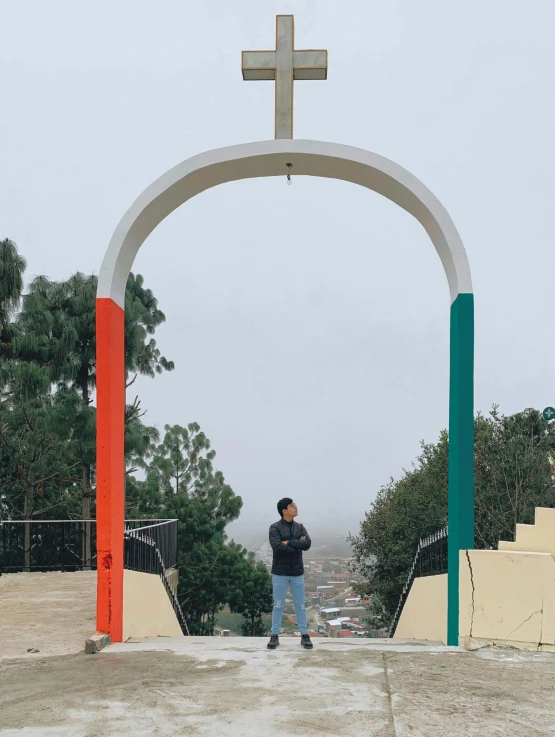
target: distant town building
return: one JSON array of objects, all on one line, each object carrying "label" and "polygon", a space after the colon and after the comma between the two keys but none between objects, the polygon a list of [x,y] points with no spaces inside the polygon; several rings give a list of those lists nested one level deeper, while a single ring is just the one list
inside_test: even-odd
[{"label": "distant town building", "polygon": [[368,609],[364,606],[356,606],[354,607],[350,606],[348,607],[342,607],[340,611],[341,611],[341,616],[349,616],[349,618],[358,617],[368,617]]},{"label": "distant town building", "polygon": [[343,623],[343,628],[350,630],[354,634],[361,636],[365,636],[369,629],[366,625],[361,624],[358,620],[348,620]]},{"label": "distant town building", "polygon": [[344,581],[328,581],[327,584],[329,586],[335,591],[340,591],[345,590],[345,589],[348,585],[348,583]]},{"label": "distant town building", "polygon": [[337,615],[341,615],[341,609],[336,607],[331,608],[324,608],[319,611],[320,615],[326,620],[334,619]]},{"label": "distant town building", "polygon": [[343,624],[341,620],[335,619],[329,619],[326,623],[326,628],[330,633],[332,630],[336,630],[342,628]]}]

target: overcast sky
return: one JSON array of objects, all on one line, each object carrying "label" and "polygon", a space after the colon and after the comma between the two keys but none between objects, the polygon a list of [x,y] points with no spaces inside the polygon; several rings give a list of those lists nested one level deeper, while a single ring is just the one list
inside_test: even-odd
[{"label": "overcast sky", "polygon": [[[553,37],[555,6],[551,0],[466,0],[465,4],[442,0],[332,1],[116,0],[81,3],[70,0],[0,0],[0,238],[12,238],[28,261],[28,278],[41,273],[60,280],[77,270],[96,274],[113,231],[124,212],[145,187],[175,164],[204,150],[273,137],[273,83],[242,81],[240,50],[274,48],[276,13],[295,13],[296,48],[328,48],[329,72],[327,82],[298,82],[295,89],[295,137],[344,143],[368,149],[396,161],[422,180],[449,210],[467,248],[476,296],[476,409],[484,411],[497,402],[505,414],[555,403],[555,347],[552,339],[555,88]],[[339,181],[295,178],[291,187],[281,178],[231,183],[202,194],[171,215],[146,241],[134,265],[157,297],[168,320],[156,335],[162,353],[176,362],[175,372],[135,383],[151,424],[200,422],[217,452],[217,464],[245,504],[240,521],[230,527],[237,539],[257,529],[264,538],[281,496],[293,496],[308,529],[354,532],[380,486],[411,465],[422,438],[432,442],[448,423],[448,348],[449,292],[440,261],[420,224],[377,194]]]}]

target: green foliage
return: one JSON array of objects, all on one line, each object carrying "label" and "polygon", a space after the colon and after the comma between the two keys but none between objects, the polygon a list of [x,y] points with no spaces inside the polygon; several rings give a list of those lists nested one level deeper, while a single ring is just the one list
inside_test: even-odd
[{"label": "green foliage", "polygon": [[158,477],[164,491],[167,495],[191,492],[198,496],[202,491],[210,488],[215,482],[212,462],[216,452],[210,449],[210,442],[200,430],[200,426],[196,423],[190,423],[186,429],[177,425],[171,426],[166,424],[163,442],[153,452],[149,469],[149,473]]},{"label": "green foliage", "polygon": [[[84,403],[90,403],[90,393],[96,385],[96,341],[95,308],[97,276],[77,273],[64,282],[53,282],[42,276],[36,277],[29,286],[28,292],[23,299],[23,308],[16,321],[21,331],[18,341],[18,355],[22,360],[33,361],[49,369],[51,382],[63,381],[81,393]],[[158,309],[157,302],[150,290],[144,288],[142,276],[130,274],[126,287],[125,334],[125,367],[128,374],[135,372],[153,377],[157,373],[174,368],[174,364],[161,355],[152,336],[159,325],[165,321],[165,315]]]},{"label": "green foliage", "polygon": [[529,409],[508,417],[502,416],[495,405],[489,418],[478,416],[475,423],[475,484],[476,490],[475,511],[476,515],[475,534],[477,548],[496,549],[499,540],[513,540],[516,523],[533,524],[535,507],[555,507],[555,489],[552,467],[550,461],[555,455],[555,423],[548,423],[537,410]]},{"label": "green foliage", "polygon": [[[16,382],[14,361],[12,361],[17,330],[11,319],[19,307],[23,285],[23,276],[26,266],[25,259],[18,254],[16,246],[11,240],[5,239],[0,242],[0,402],[7,402],[14,395],[14,386]],[[19,377],[19,383],[25,383],[24,377]]]},{"label": "green foliage", "polygon": [[244,619],[241,633],[247,636],[265,636],[267,631],[262,620],[262,614],[267,614],[271,612],[273,607],[273,598],[271,577],[264,563],[260,562],[255,566],[254,559],[254,554],[250,553],[244,561],[240,575],[240,584],[230,597],[229,602],[231,611],[241,613]]},{"label": "green foliage", "polygon": [[17,323],[13,320],[19,307],[23,288],[23,276],[26,265],[25,259],[18,254],[15,244],[7,239],[0,242],[0,330],[1,336],[0,373],[0,516],[23,517],[28,519],[37,515],[47,518],[67,508],[73,485],[74,460],[69,450],[72,414],[70,405],[65,394],[54,395],[49,392],[50,382],[47,374],[39,363],[18,360],[17,353],[21,332]]},{"label": "green foliage", "polygon": [[125,301],[125,366],[128,373],[137,373],[152,377],[166,370],[171,371],[174,367],[174,363],[161,355],[155,340],[150,336],[154,335],[156,328],[165,321],[165,314],[158,309],[158,303],[151,290],[144,288],[144,280],[142,276],[131,273],[127,281]]},{"label": "green foliage", "polygon": [[0,329],[3,333],[8,327],[12,316],[17,310],[19,306],[23,285],[23,275],[26,268],[26,261],[18,252],[15,243],[8,239],[0,240]]},{"label": "green foliage", "polygon": [[260,615],[255,620],[253,617],[252,621],[246,618],[241,627],[241,635],[249,637],[266,637],[268,633],[267,628]]},{"label": "green foliage", "polygon": [[27,519],[36,518],[47,519],[65,515],[75,507],[76,470],[78,465],[70,450],[71,421],[71,408],[64,395],[50,396],[41,399],[15,404],[8,409],[4,404],[0,409],[0,516]]},{"label": "green foliage", "polygon": [[[223,610],[217,613],[215,617],[215,621],[217,629],[227,629],[236,635],[241,635],[250,627],[250,623],[238,613],[231,613],[227,605]],[[260,628],[261,635],[256,634],[255,636],[265,636],[270,632],[271,626],[271,614],[263,614],[260,618],[261,625]],[[257,632],[259,626],[257,622],[256,626]]]},{"label": "green foliage", "polygon": [[[381,489],[361,525],[359,535],[350,537],[355,563],[354,569],[362,575],[362,582],[354,587],[357,592],[374,600],[374,625],[388,624],[396,609],[401,591],[409,572],[419,540],[441,528],[447,521],[448,457],[448,435],[444,430],[436,444],[422,444],[422,452],[411,470]],[[475,532],[476,548],[496,549],[499,539],[512,540],[516,523],[533,523],[536,506],[554,507],[555,498],[550,456],[555,455],[555,424],[547,423],[537,410],[529,410],[504,418],[495,406],[488,417],[478,415],[475,420]]]},{"label": "green foliage", "polygon": [[[97,276],[77,273],[65,281],[54,282],[41,275],[33,280],[23,298],[22,308],[15,320],[15,336],[13,340],[11,383],[14,399],[20,403],[42,397],[46,407],[52,396],[65,395],[66,404],[73,406],[67,450],[79,465],[81,516],[86,519],[94,515],[94,481],[96,446],[96,412],[92,403],[96,380],[96,337],[95,308]],[[152,336],[157,326],[166,319],[151,291],[144,288],[143,277],[131,274],[127,282],[125,327],[126,347],[125,353],[126,371],[153,376],[163,370],[173,370],[173,363],[162,356]],[[143,425],[141,419],[140,404],[137,397],[134,403],[126,408],[126,456],[130,463],[143,455],[157,437],[156,431]]]}]

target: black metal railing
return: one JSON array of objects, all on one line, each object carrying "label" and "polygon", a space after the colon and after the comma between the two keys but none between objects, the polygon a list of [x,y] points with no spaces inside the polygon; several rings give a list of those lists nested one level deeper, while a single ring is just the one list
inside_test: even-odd
[{"label": "black metal railing", "polygon": [[125,530],[130,530],[137,529],[143,527],[147,527],[155,524],[168,522],[174,520],[164,519],[158,519],[151,518],[147,519],[126,519],[124,523],[125,527]]},{"label": "black metal railing", "polygon": [[96,569],[96,522],[92,520],[52,520],[0,521],[0,573],[25,572],[32,572],[92,570]]},{"label": "black metal railing", "polygon": [[[0,573],[68,571],[87,570],[96,570],[97,563],[96,542],[96,520],[0,520]],[[174,540],[169,539],[169,531],[159,534],[159,540],[169,567],[176,566],[177,544],[177,526]],[[135,529],[168,521],[150,520],[125,520],[125,530]]]},{"label": "black metal railing", "polygon": [[[128,527],[126,522],[125,540],[148,540],[153,544],[143,545],[130,543],[125,545],[125,567],[132,570],[153,573],[158,564],[157,559],[159,553],[165,571],[177,567],[177,542],[178,520],[155,521],[151,524],[139,526],[134,528]],[[152,552],[156,548],[157,556]]]},{"label": "black metal railing", "polygon": [[[97,566],[96,539],[96,520],[28,520],[24,521],[0,520],[0,573],[95,570]],[[124,532],[124,568],[159,575],[166,591],[184,634],[189,635],[187,624],[176,595],[168,578],[168,571],[177,569],[177,549],[178,520],[126,520]]]},{"label": "black metal railing", "polygon": [[446,527],[429,536],[420,540],[417,549],[412,566],[400,597],[398,605],[389,630],[389,637],[393,637],[403,609],[415,578],[447,573],[447,560],[448,532]]},{"label": "black metal railing", "polygon": [[169,520],[151,525],[134,529],[126,529],[124,535],[124,567],[130,570],[159,575],[163,584],[184,635],[189,635],[188,627],[176,594],[172,587],[168,577],[168,571],[177,566],[177,520]]}]

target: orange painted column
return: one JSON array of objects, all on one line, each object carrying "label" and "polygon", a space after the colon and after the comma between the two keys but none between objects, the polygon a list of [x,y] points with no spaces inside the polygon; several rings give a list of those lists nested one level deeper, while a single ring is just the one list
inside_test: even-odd
[{"label": "orange painted column", "polygon": [[98,298],[96,304],[97,464],[97,494],[96,498],[97,542],[97,631],[109,633],[112,642],[122,642],[123,612],[123,544],[124,522],[124,422],[125,400],[124,349],[124,310],[110,298]]}]

